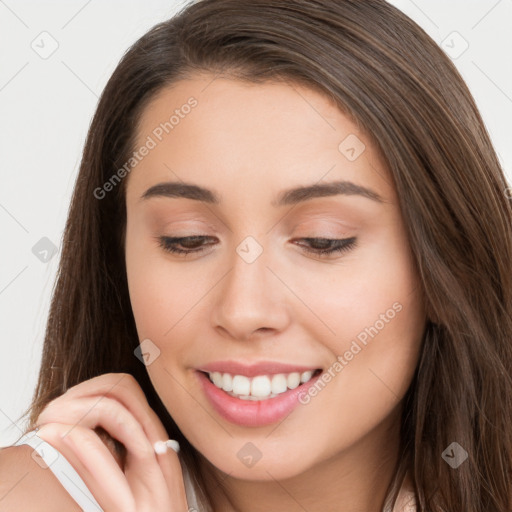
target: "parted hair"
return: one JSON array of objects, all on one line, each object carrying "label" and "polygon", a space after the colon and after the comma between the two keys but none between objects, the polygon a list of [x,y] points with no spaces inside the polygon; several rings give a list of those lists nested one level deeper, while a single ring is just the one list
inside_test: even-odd
[{"label": "parted hair", "polygon": [[[41,365],[33,400],[24,416],[28,416],[27,432],[33,428],[42,408],[73,385],[108,372],[127,372],[136,378],[171,437],[178,440],[200,498],[211,511],[211,503],[205,491],[204,457],[185,439],[154,390],[144,365],[133,355],[139,342],[128,291],[124,254],[126,219],[125,180],[100,200],[94,194],[132,155],[138,123],[145,107],[159,91],[200,71],[256,83],[276,81],[305,85],[329,97],[375,142],[385,159],[395,185],[410,244],[419,273],[428,314],[418,365],[404,400],[399,461],[387,494],[393,503],[405,471],[412,475],[419,512],[503,512],[512,510],[512,214],[504,173],[471,93],[450,59],[416,23],[384,0],[201,0],[187,3],[174,17],[153,27],[126,51],[103,91],[89,129],[63,235],[61,257],[47,321]],[[456,441],[469,456],[456,470],[443,460],[442,452]]]}]

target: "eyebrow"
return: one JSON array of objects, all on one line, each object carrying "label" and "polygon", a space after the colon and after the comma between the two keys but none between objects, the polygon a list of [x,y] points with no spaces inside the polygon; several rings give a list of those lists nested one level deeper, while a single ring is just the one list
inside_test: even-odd
[{"label": "eyebrow", "polygon": [[[298,187],[284,191],[271,204],[276,207],[297,204],[301,202],[316,198],[333,196],[338,195],[357,195],[381,203],[385,201],[379,194],[372,190],[363,186],[347,181],[336,181],[328,183],[319,183],[311,185]],[[219,195],[210,189],[204,188],[194,184],[182,182],[164,182],[155,185],[146,190],[140,200],[146,200],[153,197],[184,198],[195,200],[211,204],[220,204],[221,200]]]}]

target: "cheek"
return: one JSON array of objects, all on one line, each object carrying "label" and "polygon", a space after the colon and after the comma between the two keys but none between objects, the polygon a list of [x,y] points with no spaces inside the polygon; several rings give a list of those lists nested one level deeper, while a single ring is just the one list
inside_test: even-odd
[{"label": "cheek", "polygon": [[[379,410],[384,414],[397,404],[406,393],[417,365],[425,323],[424,306],[420,286],[411,255],[405,245],[390,245],[388,250],[380,252],[378,257],[372,259],[372,268],[368,268],[368,279],[364,285],[354,283],[354,300],[353,315],[346,315],[350,320],[350,327],[346,334],[343,355],[345,361],[343,370],[345,381],[351,391],[348,397],[346,407],[356,407],[358,402],[370,404],[370,408],[365,408],[368,423]],[[359,420],[364,423],[364,417]]]},{"label": "cheek", "polygon": [[[324,332],[321,338],[331,353],[331,372],[340,386],[339,399],[355,407],[358,400],[371,403],[388,399],[392,402],[405,394],[417,364],[425,322],[425,315],[420,284],[409,247],[403,234],[398,230],[381,237],[374,237],[372,243],[361,245],[360,250],[345,258],[326,272],[297,283],[301,288],[301,295],[308,299],[308,306],[330,331],[326,331],[316,319],[317,333]],[[345,395],[350,389],[350,396]]]},{"label": "cheek", "polygon": [[185,277],[179,272],[169,273],[169,266],[162,249],[158,248],[158,242],[147,235],[137,235],[128,229],[126,240],[126,258],[127,278],[131,304],[137,328],[139,339],[149,338],[159,345],[169,331],[183,313],[179,314],[190,292],[184,282]]},{"label": "cheek", "polygon": [[329,279],[325,276],[315,280],[315,286],[302,293],[317,298],[309,303],[310,308],[335,332],[322,336],[322,342],[331,352],[331,363],[324,374],[324,382],[317,385],[318,392],[314,391],[302,399],[316,410],[329,411],[330,419],[327,423],[320,415],[312,421],[310,434],[322,435],[341,445],[349,444],[371,430],[392,412],[406,393],[417,365],[425,319],[421,289],[408,247],[397,239],[395,243],[377,243],[366,251],[360,251],[355,257],[346,258],[343,267],[339,266]]},{"label": "cheek", "polygon": [[[393,345],[394,349],[417,347],[417,334],[422,332],[424,309],[421,297],[421,287],[406,238],[400,230],[394,229],[367,237],[353,252],[330,264],[321,264],[323,268],[306,265],[298,276],[294,268],[287,271],[287,279],[291,282],[303,301],[317,318],[317,333],[324,332],[323,340],[336,355],[350,349],[351,341],[358,339],[369,348],[369,339],[381,340],[380,346],[384,345],[384,340],[394,339]],[[314,317],[307,315],[310,328]],[[322,329],[322,323],[327,329]]]}]

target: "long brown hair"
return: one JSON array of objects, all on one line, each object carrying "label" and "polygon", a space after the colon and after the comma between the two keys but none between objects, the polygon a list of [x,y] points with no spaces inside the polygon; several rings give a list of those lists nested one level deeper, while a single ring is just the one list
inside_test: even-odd
[{"label": "long brown hair", "polygon": [[[410,242],[423,286],[429,316],[416,373],[406,395],[401,426],[401,458],[387,496],[394,501],[398,483],[406,470],[411,472],[420,511],[502,512],[512,509],[512,214],[504,174],[471,94],[451,61],[419,26],[384,0],[201,0],[185,6],[175,17],[152,28],[127,51],[104,89],[89,130],[63,236],[62,254],[47,324],[39,379],[30,410],[28,432],[46,404],[75,384],[107,372],[127,372],[136,378],[170,435],[177,439],[200,492],[204,485],[200,467],[201,455],[185,440],[152,387],[145,367],[133,354],[139,343],[129,297],[124,260],[124,232],[126,223],[125,180],[99,200],[93,192],[110,179],[132,154],[137,123],[145,106],[161,89],[200,70],[258,83],[268,80],[283,80],[313,87],[333,100],[374,139],[385,158],[394,180]],[[442,452],[455,441],[468,453],[468,459],[455,470],[443,460]]]}]

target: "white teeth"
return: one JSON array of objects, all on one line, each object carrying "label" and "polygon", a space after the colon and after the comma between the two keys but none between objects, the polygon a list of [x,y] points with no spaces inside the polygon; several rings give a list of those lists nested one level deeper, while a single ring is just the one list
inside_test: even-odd
[{"label": "white teeth", "polygon": [[314,371],[306,371],[301,374],[301,380],[300,378],[301,383],[304,383],[308,381],[312,378],[313,372]]},{"label": "white teeth", "polygon": [[249,395],[251,387],[251,382],[249,378],[245,376],[239,375],[235,375],[232,380],[232,389],[234,394],[239,395]]},{"label": "white teeth", "polygon": [[287,390],[287,379],[286,375],[282,374],[277,374],[272,377],[272,381],[271,385],[272,387],[272,393],[277,394],[284,392]]},{"label": "white teeth", "polygon": [[233,387],[232,386],[232,377],[230,374],[226,373],[224,373],[222,379],[222,383],[221,388],[226,391],[232,391]]},{"label": "white teeth", "polygon": [[294,389],[299,386],[300,382],[300,374],[297,372],[293,372],[295,373],[290,373],[287,378],[287,384],[288,388],[293,389]]},{"label": "white teeth", "polygon": [[272,390],[271,387],[271,382],[268,376],[257,376],[252,379],[251,384],[251,395],[255,397],[262,397],[269,396]]},{"label": "white teeth", "polygon": [[295,389],[302,383],[308,382],[313,376],[314,371],[306,371],[301,373],[297,372],[293,372],[288,374],[262,375],[251,378],[241,375],[233,375],[228,373],[210,372],[209,375],[210,379],[216,387],[222,389],[230,395],[240,399],[257,401],[275,397],[289,389]]},{"label": "white teeth", "polygon": [[263,397],[257,397],[250,395],[235,395],[231,393],[229,393],[230,395],[243,400],[256,401],[266,400],[268,398],[272,398],[276,396],[278,396],[273,394]]},{"label": "white teeth", "polygon": [[213,372],[210,376],[214,384],[218,387],[222,387],[223,380],[222,375],[220,372]]}]

